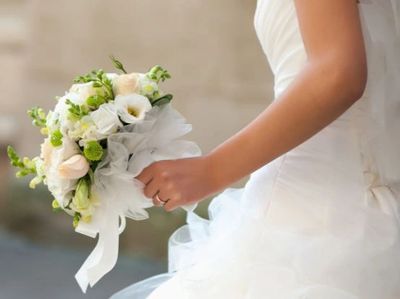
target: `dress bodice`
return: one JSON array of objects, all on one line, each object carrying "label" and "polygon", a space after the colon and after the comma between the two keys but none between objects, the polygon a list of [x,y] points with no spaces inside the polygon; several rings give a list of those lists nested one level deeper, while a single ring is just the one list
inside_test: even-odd
[{"label": "dress bodice", "polygon": [[283,92],[301,69],[305,63],[307,58],[299,28],[294,5],[293,0],[258,0],[254,20],[255,29],[260,43],[269,63],[275,79],[274,89],[276,98]]},{"label": "dress bodice", "polygon": [[[357,143],[353,145],[352,151],[358,151],[360,158],[360,165],[359,170],[365,174],[364,178],[368,184],[397,184],[400,180],[400,165],[398,161],[400,150],[400,116],[400,96],[395,96],[395,90],[399,91],[399,85],[392,80],[400,75],[400,65],[397,55],[390,55],[400,49],[399,38],[395,39],[393,20],[389,16],[392,12],[386,0],[374,0],[372,1],[362,1],[359,5],[368,62],[368,80],[366,90],[362,98],[323,131],[319,133],[321,137],[329,131],[334,130]],[[274,86],[275,100],[282,93],[295,78],[306,63],[307,57],[297,17],[295,5],[293,0],[258,0],[254,20],[255,29],[262,48],[267,58],[274,76]],[[332,157],[338,159],[342,156],[350,155],[350,148],[345,152],[335,144],[330,150],[325,144],[320,144],[321,151],[332,151]],[[336,140],[336,143],[343,144],[344,140]],[[393,60],[388,64],[387,59]],[[308,146],[306,142],[302,147]]]}]

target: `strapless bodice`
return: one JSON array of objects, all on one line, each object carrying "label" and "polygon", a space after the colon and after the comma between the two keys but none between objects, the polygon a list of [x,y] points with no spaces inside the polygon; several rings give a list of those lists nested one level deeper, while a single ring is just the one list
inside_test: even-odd
[{"label": "strapless bodice", "polygon": [[[400,182],[400,164],[392,162],[397,158],[398,161],[400,151],[396,152],[400,147],[390,136],[399,136],[400,128],[399,118],[392,114],[383,118],[384,112],[388,110],[390,105],[379,98],[387,96],[383,85],[377,85],[377,78],[385,71],[379,67],[380,61],[378,56],[382,56],[382,47],[376,47],[375,41],[371,40],[370,23],[365,22],[365,17],[372,9],[368,7],[360,7],[368,59],[369,78],[364,96],[359,100],[336,120],[315,136],[287,154],[303,158],[301,152],[310,154],[325,153],[320,163],[330,165],[336,161],[346,161],[347,165],[342,171],[335,174],[341,176],[345,179],[355,178],[361,175],[367,186],[388,184],[395,185]],[[295,78],[307,62],[307,57],[298,22],[294,0],[258,0],[254,20],[254,25],[258,38],[274,75],[274,100],[278,99],[281,94]],[[392,131],[390,135],[386,134],[388,130]],[[398,112],[400,106],[396,106]],[[348,171],[354,168],[354,172]],[[382,144],[379,148],[377,143]],[[387,88],[395,88],[391,86]]]}]

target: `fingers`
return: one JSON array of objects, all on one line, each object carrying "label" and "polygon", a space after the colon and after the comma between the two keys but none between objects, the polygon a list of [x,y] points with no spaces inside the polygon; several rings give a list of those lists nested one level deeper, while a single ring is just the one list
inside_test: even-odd
[{"label": "fingers", "polygon": [[166,211],[172,211],[179,207],[179,206],[183,204],[181,199],[182,199],[181,193],[176,188],[175,184],[171,184],[169,179],[168,174],[161,166],[160,162],[155,162],[143,169],[141,173],[134,178],[140,181],[145,185],[143,191],[145,196],[152,199],[154,206],[158,207],[163,206]]},{"label": "fingers", "polygon": [[179,202],[176,200],[170,199],[164,206],[164,210],[168,212],[170,212],[174,210],[180,206]]},{"label": "fingers", "polygon": [[137,176],[134,178],[140,181],[144,184],[146,185],[151,181],[153,177],[152,172],[150,166],[144,168],[141,173]]},{"label": "fingers", "polygon": [[145,196],[149,198],[153,198],[159,191],[160,186],[159,185],[155,180],[156,179],[151,179],[150,182],[148,182],[146,186],[145,186],[143,191]]}]

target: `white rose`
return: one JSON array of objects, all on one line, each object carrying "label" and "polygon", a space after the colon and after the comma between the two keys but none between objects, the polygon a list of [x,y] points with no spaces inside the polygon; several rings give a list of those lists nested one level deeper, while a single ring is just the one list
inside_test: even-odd
[{"label": "white rose", "polygon": [[119,76],[117,73],[106,73],[106,77],[113,83]]},{"label": "white rose", "polygon": [[117,109],[119,115],[124,122],[130,124],[136,123],[143,119],[144,119],[146,112],[150,110],[152,106],[149,100],[144,96],[137,94],[131,94],[124,96],[120,95],[116,97],[114,103]]},{"label": "white rose", "polygon": [[91,117],[98,131],[98,133],[107,136],[111,134],[116,132],[122,125],[121,121],[119,119],[116,107],[112,103],[108,103],[100,106],[97,110],[90,113],[90,117]]},{"label": "white rose", "polygon": [[40,156],[43,161],[44,171],[46,175],[46,183],[50,191],[55,198],[60,204],[62,206],[76,185],[77,180],[73,179],[65,179],[60,177],[58,169],[62,163],[80,152],[79,148],[76,143],[67,137],[62,138],[63,142],[61,146],[55,147],[51,145],[50,138],[46,138],[44,142],[41,146],[41,156]]},{"label": "white rose", "polygon": [[136,93],[138,93],[139,89],[139,81],[138,83],[139,78],[138,74],[134,73],[130,73],[132,74],[124,74],[117,77],[113,80],[113,90],[115,95],[126,95]]},{"label": "white rose", "polygon": [[76,104],[80,104],[80,99],[78,95],[73,93],[68,93],[62,97],[58,99],[58,102],[55,107],[54,111],[50,111],[47,117],[46,121],[46,125],[49,131],[52,132],[58,129],[65,135],[69,129],[73,128],[75,122],[71,120],[69,116],[69,110],[71,107],[67,102],[67,99]]},{"label": "white rose", "polygon": [[86,158],[80,154],[76,154],[59,165],[58,170],[59,176],[64,179],[78,179],[84,176],[88,173],[90,166]]},{"label": "white rose", "polygon": [[102,89],[103,88],[96,88],[93,86],[93,82],[88,82],[86,83],[81,83],[73,84],[69,90],[69,94],[73,94],[77,95],[74,100],[70,100],[76,104],[81,105],[85,104],[88,97],[96,95],[99,94],[103,94]]}]

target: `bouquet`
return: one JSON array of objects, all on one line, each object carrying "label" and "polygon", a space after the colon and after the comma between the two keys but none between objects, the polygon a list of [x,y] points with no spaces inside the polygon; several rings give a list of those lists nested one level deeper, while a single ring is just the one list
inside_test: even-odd
[{"label": "bouquet", "polygon": [[93,238],[98,235],[97,245],[75,276],[83,292],[86,292],[88,285],[92,286],[114,267],[118,256],[118,239],[125,227],[125,217],[140,221],[148,218],[147,208],[153,206],[152,201],[143,194],[143,183],[133,178],[154,161],[199,156],[201,151],[195,143],[178,139],[191,130],[191,126],[171,105],[172,95],[161,91],[159,84],[172,76],[160,66],[153,67],[146,73],[127,73],[121,62],[111,56],[114,66],[123,74],[107,73],[100,69],[76,78],[73,85],[65,95],[58,98],[54,109],[46,114],[43,109],[36,107],[28,111],[34,125],[38,127],[45,138],[41,146],[41,155],[32,159],[19,157],[13,147],[8,146],[8,154],[12,165],[19,168],[16,177],[34,176],[29,185],[32,189],[41,183],[46,185],[54,198],[52,205],[54,211],[64,211],[71,216],[74,230]]}]

